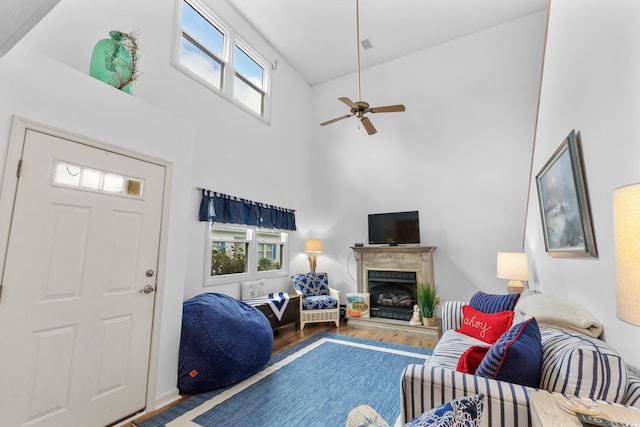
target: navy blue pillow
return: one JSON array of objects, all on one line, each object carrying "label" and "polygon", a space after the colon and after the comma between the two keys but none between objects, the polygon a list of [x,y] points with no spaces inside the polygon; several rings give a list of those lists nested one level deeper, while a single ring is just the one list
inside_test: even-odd
[{"label": "navy blue pillow", "polygon": [[476,370],[475,375],[502,381],[533,387],[539,387],[539,378],[542,362],[542,349],[540,332],[535,317],[513,326],[506,332],[492,345]]},{"label": "navy blue pillow", "polygon": [[513,311],[520,296],[520,294],[488,294],[480,291],[473,295],[469,303],[474,309],[487,313],[495,313],[503,311]]}]

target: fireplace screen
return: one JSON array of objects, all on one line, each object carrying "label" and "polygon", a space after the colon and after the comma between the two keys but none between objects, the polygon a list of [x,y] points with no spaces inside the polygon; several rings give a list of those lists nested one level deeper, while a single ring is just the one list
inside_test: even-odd
[{"label": "fireplace screen", "polygon": [[370,316],[398,320],[410,321],[413,313],[413,306],[417,304],[416,287],[416,283],[417,271],[411,271],[368,270],[368,277],[367,284],[370,295]]}]

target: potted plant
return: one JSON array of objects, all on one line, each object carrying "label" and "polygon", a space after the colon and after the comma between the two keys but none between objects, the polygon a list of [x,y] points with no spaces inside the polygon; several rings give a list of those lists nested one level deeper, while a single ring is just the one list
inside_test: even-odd
[{"label": "potted plant", "polygon": [[436,296],[437,290],[435,285],[427,283],[417,283],[417,297],[423,319],[423,325],[428,326],[433,326],[435,323],[435,311],[440,299]]}]

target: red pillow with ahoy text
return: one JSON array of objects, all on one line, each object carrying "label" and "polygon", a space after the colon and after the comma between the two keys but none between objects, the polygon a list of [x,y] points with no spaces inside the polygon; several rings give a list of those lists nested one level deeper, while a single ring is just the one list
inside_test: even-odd
[{"label": "red pillow with ahoy text", "polygon": [[463,318],[461,327],[456,331],[475,338],[490,344],[496,342],[500,336],[510,328],[512,324],[514,315],[514,311],[505,311],[489,314],[475,309],[469,305],[464,305],[462,308]]},{"label": "red pillow with ahoy text", "polygon": [[456,369],[456,371],[470,374],[474,374],[483,359],[490,348],[490,346],[472,346],[463,353],[459,359]]}]

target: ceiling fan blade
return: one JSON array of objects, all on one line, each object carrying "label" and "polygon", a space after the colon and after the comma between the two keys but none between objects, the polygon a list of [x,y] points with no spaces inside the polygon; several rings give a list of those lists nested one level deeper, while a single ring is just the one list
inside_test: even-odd
[{"label": "ceiling fan blade", "polygon": [[396,112],[404,112],[405,110],[405,106],[401,104],[399,105],[394,105],[379,107],[370,108],[368,112],[375,113]]},{"label": "ceiling fan blade", "polygon": [[320,124],[321,126],[325,126],[333,123],[344,119],[353,116],[353,114],[348,114],[350,115],[346,115],[339,117],[335,118],[331,120],[326,121]]},{"label": "ceiling fan blade", "polygon": [[361,122],[363,126],[369,135],[374,135],[377,131],[370,120],[366,117],[361,118]]},{"label": "ceiling fan blade", "polygon": [[351,108],[353,108],[357,109],[357,105],[347,97],[340,97],[338,99],[347,105]]}]

